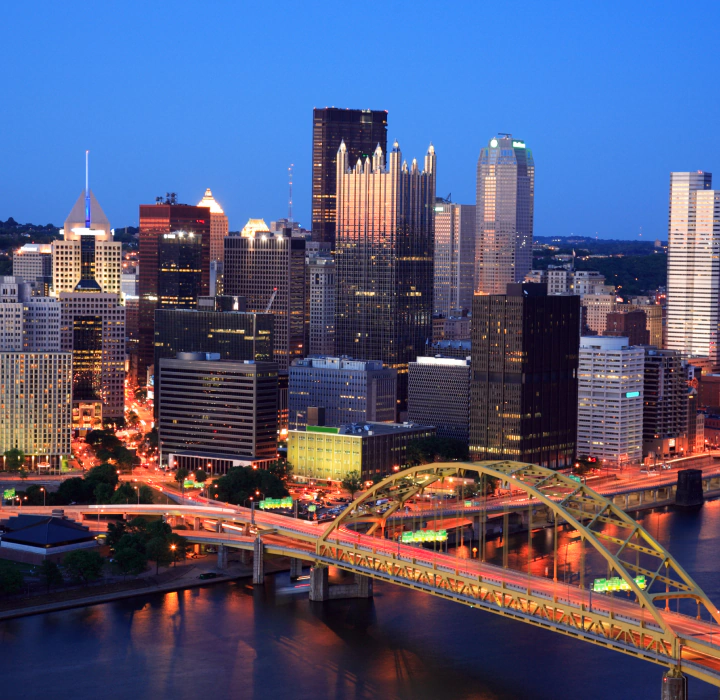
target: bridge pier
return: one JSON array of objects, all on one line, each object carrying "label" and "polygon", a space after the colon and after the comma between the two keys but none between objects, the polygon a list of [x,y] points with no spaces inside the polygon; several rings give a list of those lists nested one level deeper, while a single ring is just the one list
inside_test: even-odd
[{"label": "bridge pier", "polygon": [[240,559],[241,563],[246,565],[250,563],[251,555],[250,551],[245,549],[241,549],[243,550],[240,550]]},{"label": "bridge pier", "polygon": [[303,560],[295,558],[290,558],[290,581],[295,580],[302,575]]},{"label": "bridge pier", "polygon": [[661,700],[687,700],[688,696],[687,691],[687,679],[678,668],[671,668],[663,674],[662,685]]},{"label": "bridge pier", "polygon": [[678,477],[675,501],[676,505],[688,507],[701,506],[704,500],[704,495],[702,487],[702,471],[697,469],[685,469],[678,472]]},{"label": "bridge pier", "polygon": [[253,559],[253,578],[252,583],[256,585],[264,584],[264,546],[260,537],[257,537],[254,542]]},{"label": "bridge pier", "polygon": [[200,518],[196,517],[195,516],[192,520],[193,530],[197,531],[201,529]]},{"label": "bridge pier", "polygon": [[316,565],[310,568],[310,600],[316,602],[335,599],[369,598],[373,597],[373,583],[370,577],[358,574],[354,574],[354,583],[342,584],[329,584],[328,569],[326,565]]},{"label": "bridge pier", "polygon": [[227,547],[223,544],[219,544],[217,551],[217,569],[221,570],[225,570],[228,565],[228,554]]}]

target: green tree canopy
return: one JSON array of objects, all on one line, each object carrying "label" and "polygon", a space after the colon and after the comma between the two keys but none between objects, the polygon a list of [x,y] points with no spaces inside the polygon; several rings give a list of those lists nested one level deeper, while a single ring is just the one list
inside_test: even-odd
[{"label": "green tree canopy", "polygon": [[61,585],[64,581],[62,573],[58,565],[53,561],[46,559],[44,559],[40,566],[40,580],[45,585],[48,592],[49,592],[51,587]]},{"label": "green tree canopy", "polygon": [[256,491],[260,492],[260,498],[281,498],[287,496],[288,492],[283,482],[274,474],[268,471],[249,467],[236,467],[229,470],[227,474],[214,481],[212,486],[217,486],[218,499],[242,506],[249,497],[258,498]]},{"label": "green tree canopy", "polygon": [[11,595],[20,591],[24,582],[24,578],[20,570],[8,562],[0,561],[0,593]]},{"label": "green tree canopy", "polygon": [[178,468],[175,473],[174,478],[175,481],[182,485],[187,478],[189,473],[187,469],[183,468]]},{"label": "green tree canopy", "polygon": [[100,578],[102,574],[104,565],[104,559],[96,552],[82,549],[70,552],[64,557],[63,564],[65,570],[71,579],[86,584]]},{"label": "green tree canopy", "polygon": [[409,442],[406,451],[406,460],[409,465],[420,465],[440,461],[466,461],[469,457],[468,446],[460,440],[431,436],[431,437],[415,439]]},{"label": "green tree canopy", "polygon": [[118,483],[119,479],[116,466],[108,463],[103,463],[91,469],[85,476],[85,480],[88,485],[93,491],[98,484],[107,484],[114,491]]},{"label": "green tree canopy", "polygon": [[363,483],[360,472],[353,470],[346,474],[341,483],[342,488],[350,493],[353,501],[355,498],[355,494],[362,489]]},{"label": "green tree canopy", "polygon": [[201,469],[197,469],[194,473],[194,477],[196,482],[200,483],[204,483],[207,479],[208,475],[205,471]]},{"label": "green tree canopy", "polygon": [[25,459],[25,455],[23,451],[17,448],[10,448],[4,452],[5,461],[5,469],[9,471],[17,471],[23,466]]}]

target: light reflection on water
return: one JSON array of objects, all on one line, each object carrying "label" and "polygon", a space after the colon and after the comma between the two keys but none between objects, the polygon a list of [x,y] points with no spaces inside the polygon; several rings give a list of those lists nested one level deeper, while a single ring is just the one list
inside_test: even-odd
[{"label": "light reflection on water", "polygon": [[[310,604],[304,587],[299,593],[290,589],[287,574],[279,574],[254,591],[247,580],[0,623],[0,677],[2,698],[135,698],[297,698],[359,700],[364,698],[502,700],[521,698],[561,700],[565,698],[633,700],[658,697],[662,668],[559,635],[391,585],[376,584],[374,599]],[[720,602],[720,567],[716,543],[720,533],[720,502],[716,501],[695,512],[670,511],[644,514],[642,524],[669,548],[714,601]],[[692,700],[717,700],[717,690],[691,680]],[[548,531],[536,533],[532,546],[548,545]],[[568,564],[577,563],[576,544],[568,546]],[[527,535],[519,536],[520,556],[527,556]]]}]

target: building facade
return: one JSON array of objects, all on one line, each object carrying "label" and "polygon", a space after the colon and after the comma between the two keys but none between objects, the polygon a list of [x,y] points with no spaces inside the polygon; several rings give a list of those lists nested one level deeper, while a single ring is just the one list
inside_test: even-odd
[{"label": "building facade", "polygon": [[687,373],[684,368],[680,354],[676,351],[645,347],[644,367],[643,454],[660,459],[679,456],[684,452],[694,451],[688,440],[689,424]]},{"label": "building facade", "polygon": [[578,382],[578,413],[577,452],[580,457],[595,457],[602,463],[619,466],[638,462],[642,459],[643,443],[644,377],[645,350],[641,347],[629,347],[627,338],[590,336],[581,338],[579,357]]},{"label": "building facade", "polygon": [[383,151],[378,146],[371,159],[360,160],[351,169],[347,148],[342,143],[337,156],[337,199],[336,264],[337,275],[336,344],[338,354],[364,359],[380,359],[387,366],[398,370],[398,405],[403,411],[407,396],[407,365],[422,353],[425,342],[432,337],[433,240],[436,158],[432,144],[427,152],[422,173],[415,159],[409,167],[403,160],[399,145],[395,141],[386,167]]},{"label": "building facade", "polygon": [[434,209],[434,279],[433,312],[447,317],[471,310],[474,290],[475,244],[475,206],[456,204],[437,197]]},{"label": "building facade", "polygon": [[71,414],[72,354],[67,352],[3,352],[0,357],[0,454],[14,448],[21,450],[28,459],[28,466],[34,468],[43,463],[57,469],[71,455]]},{"label": "building facade", "polygon": [[595,334],[600,335],[607,329],[607,319],[608,315],[616,310],[616,295],[614,291],[609,291],[586,294],[581,296],[582,316],[582,332],[585,334]]},{"label": "building facade", "polygon": [[392,422],[395,417],[397,371],[383,366],[382,361],[362,361],[344,357],[310,357],[294,361],[289,370],[289,429],[297,429],[308,425],[309,419],[308,413],[311,408],[322,409],[323,420],[322,425],[337,427],[348,424],[369,422]]},{"label": "building facade", "polygon": [[606,328],[602,335],[621,337],[627,337],[630,345],[650,345],[649,332],[646,327],[647,320],[644,312],[640,310],[633,311],[616,311],[608,313],[606,320]]},{"label": "building facade", "polygon": [[378,144],[385,153],[387,149],[387,111],[338,109],[340,108],[317,108],[313,110],[312,193],[312,237],[314,241],[329,243],[334,249],[336,226],[336,174],[338,149],[341,142],[345,142],[350,162],[354,162],[359,158],[363,159],[374,152]]},{"label": "building facade", "polygon": [[254,237],[230,236],[225,239],[224,290],[225,295],[245,297],[247,311],[272,314],[274,318],[274,330],[273,335],[274,359],[280,371],[287,371],[291,361],[305,356],[307,341],[305,248],[305,240],[278,234],[259,234]]},{"label": "building facade", "polygon": [[577,426],[577,377],[580,309],[578,296],[548,296],[543,284],[512,284],[504,295],[475,295],[473,308],[470,449],[474,460],[507,459],[533,463],[552,468],[568,467],[575,459]]},{"label": "building facade", "polygon": [[505,294],[507,283],[521,283],[532,267],[532,253],[535,173],[532,152],[524,142],[513,138],[509,134],[490,139],[488,146],[482,149],[477,164],[475,270],[475,291],[487,294]]},{"label": "building facade", "polygon": [[[206,208],[168,202],[140,206],[139,261],[139,325],[140,335],[138,365],[138,378],[142,378],[153,361],[154,315],[156,309],[167,308],[193,308],[197,296],[208,296],[210,286],[210,211]],[[197,257],[198,239],[200,251],[199,276],[197,270]],[[190,268],[179,267],[178,263],[190,262]],[[195,289],[191,288],[199,281],[199,286]]]},{"label": "building facade", "polygon": [[718,352],[718,331],[720,324],[720,307],[718,300],[720,293],[720,191],[711,190],[712,174],[699,172],[671,172],[668,253],[666,347],[684,354],[709,357],[713,367],[717,367],[720,360]]},{"label": "building facade", "polygon": [[125,309],[119,302],[117,295],[106,293],[63,292],[59,296],[61,311],[60,338],[62,351],[72,353],[73,367],[73,423],[77,428],[90,429],[99,427],[103,419],[115,419],[124,417],[125,344]]},{"label": "building facade", "polygon": [[416,361],[409,364],[408,420],[416,423],[434,426],[438,437],[455,439],[469,445],[470,409],[470,388],[471,372],[470,361],[466,359],[426,357],[418,357]]},{"label": "building facade", "polygon": [[224,239],[228,235],[229,227],[228,217],[225,215],[223,210],[213,196],[211,191],[208,187],[202,199],[197,206],[200,207],[207,207],[210,211],[210,248],[209,253],[211,262],[222,262],[224,258]]},{"label": "building facade", "polygon": [[307,256],[307,283],[309,303],[308,317],[309,321],[309,355],[335,356],[335,344],[336,272],[334,259],[330,257],[318,256]]},{"label": "building facade", "polygon": [[193,353],[180,353],[177,358],[162,358],[159,364],[159,373],[163,389],[158,401],[158,434],[161,463],[171,468],[200,466],[209,473],[225,473],[236,462],[248,463],[275,459],[277,452],[277,366],[271,362],[238,362],[222,360],[215,354]]},{"label": "building facade", "polygon": [[47,296],[52,288],[52,248],[50,244],[26,244],[13,252],[12,271],[13,275],[30,281],[37,282],[42,285],[42,295]]},{"label": "building facade", "polygon": [[366,423],[362,425],[335,427],[308,426],[302,429],[288,431],[288,460],[293,467],[294,476],[302,480],[323,480],[340,482],[351,472],[358,472],[364,481],[385,477],[407,464],[407,445],[414,440],[435,436],[435,428],[407,423],[402,424]]},{"label": "building facade", "polygon": [[663,307],[659,304],[647,302],[648,303],[635,303],[632,299],[630,303],[620,303],[616,305],[617,311],[635,311],[640,310],[645,314],[646,320],[646,326],[649,336],[648,344],[659,348],[663,348]]}]

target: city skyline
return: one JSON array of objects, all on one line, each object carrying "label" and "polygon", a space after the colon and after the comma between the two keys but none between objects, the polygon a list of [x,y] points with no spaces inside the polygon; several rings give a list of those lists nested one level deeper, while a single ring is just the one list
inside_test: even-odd
[{"label": "city skyline", "polygon": [[[683,134],[702,133],[704,124],[718,118],[720,102],[702,87],[702,77],[693,69],[692,48],[710,41],[716,6],[701,2],[702,25],[690,17],[677,17],[668,6],[655,8],[652,18],[630,14],[625,23],[614,22],[613,13],[586,8],[544,13],[541,9],[519,3],[513,29],[517,50],[508,55],[501,34],[489,33],[481,58],[470,39],[481,22],[481,8],[456,8],[452,26],[435,27],[433,43],[443,60],[430,60],[422,78],[398,79],[407,63],[404,47],[387,46],[383,30],[368,36],[367,71],[354,71],[361,58],[342,49],[347,42],[338,27],[351,26],[352,10],[344,9],[323,17],[294,10],[270,16],[267,10],[252,7],[242,17],[243,26],[272,26],[275,36],[322,32],[330,37],[321,55],[316,48],[289,61],[262,52],[262,32],[246,32],[241,46],[233,40],[240,9],[203,17],[181,3],[174,11],[98,8],[92,13],[63,14],[51,7],[38,22],[22,8],[8,8],[8,23],[19,28],[9,39],[9,54],[23,55],[23,62],[7,73],[7,90],[16,97],[4,115],[6,130],[15,136],[0,146],[3,162],[14,164],[0,179],[0,219],[60,224],[80,185],[83,151],[91,149],[93,186],[114,226],[137,225],[137,204],[169,191],[179,192],[180,201],[195,204],[209,186],[238,231],[249,217],[278,218],[287,214],[287,168],[294,162],[294,217],[310,228],[312,108],[329,106],[389,110],[389,142],[401,135],[407,152],[419,152],[430,140],[443,155],[443,167],[438,174],[438,193],[460,203],[474,204],[474,165],[488,136],[505,130],[530,143],[543,168],[537,184],[535,234],[638,238],[641,225],[644,239],[662,238],[666,227],[667,172],[695,170],[717,171],[717,159],[700,139],[685,139]],[[123,37],[123,51],[103,53],[88,66],[80,54],[68,52],[41,71],[42,52],[16,46],[20,36],[33,36],[39,45],[49,45],[57,34],[91,35],[109,24]],[[38,94],[56,106],[81,74],[110,114],[100,121],[92,110],[82,114],[56,109],[35,109]],[[201,120],[172,108],[163,96],[186,85],[205,84],[209,73],[213,77]],[[405,37],[419,37],[428,28],[422,3],[413,14],[389,8],[379,26],[402,26]],[[154,26],[161,20],[169,33],[196,27],[193,45],[169,54],[152,40]],[[516,90],[492,90],[500,70],[514,76]],[[469,75],[479,75],[479,96],[457,89]],[[644,149],[642,159],[630,144],[631,134],[656,148]],[[443,99],[427,100],[427,85],[442,86]],[[684,76],[669,96],[665,85],[676,75]],[[661,147],[683,139],[682,150]],[[566,189],[554,186],[572,171]],[[710,71],[717,60],[712,54],[703,66]],[[248,95],[259,108],[246,108]],[[592,162],[592,168],[577,168],[579,162]],[[485,92],[493,93],[489,108]]]}]

